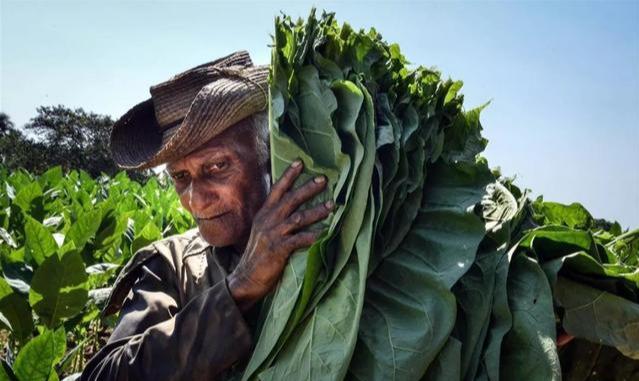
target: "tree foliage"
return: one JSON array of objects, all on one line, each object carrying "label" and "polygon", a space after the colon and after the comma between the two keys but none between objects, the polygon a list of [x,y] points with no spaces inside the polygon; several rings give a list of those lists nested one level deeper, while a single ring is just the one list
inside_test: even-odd
[{"label": "tree foliage", "polygon": [[22,131],[16,128],[8,115],[4,113],[0,113],[0,163],[11,170],[19,168],[24,168],[34,172],[40,173],[46,170],[47,166],[43,159],[42,154],[46,152],[46,148],[43,144],[35,142],[27,138]]},{"label": "tree foliage", "polygon": [[[0,163],[11,170],[22,168],[37,174],[42,173],[52,166],[61,166],[64,170],[81,169],[93,176],[98,176],[102,173],[113,175],[119,171],[110,156],[109,145],[109,139],[111,128],[114,122],[110,116],[88,112],[81,108],[74,109],[62,105],[38,107],[36,116],[20,129],[16,127],[7,114],[0,112]],[[144,175],[137,174],[133,176],[141,179]]]}]

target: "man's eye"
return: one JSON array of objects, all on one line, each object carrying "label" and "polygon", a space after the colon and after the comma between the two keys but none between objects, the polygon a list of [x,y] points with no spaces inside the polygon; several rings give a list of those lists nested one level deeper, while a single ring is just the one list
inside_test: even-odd
[{"label": "man's eye", "polygon": [[186,178],[186,174],[183,172],[176,172],[178,173],[173,173],[170,175],[173,180],[176,181],[180,181],[185,179]]},{"label": "man's eye", "polygon": [[209,172],[218,172],[224,169],[228,166],[228,163],[225,161],[221,161],[219,162],[213,163],[209,165],[207,169],[208,169]]}]

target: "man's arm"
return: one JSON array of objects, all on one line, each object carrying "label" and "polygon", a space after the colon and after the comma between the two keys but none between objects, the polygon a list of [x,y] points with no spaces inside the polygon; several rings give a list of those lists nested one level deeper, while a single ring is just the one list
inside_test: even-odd
[{"label": "man's arm", "polygon": [[298,210],[299,206],[323,191],[326,185],[326,177],[319,176],[295,189],[291,188],[303,169],[302,161],[295,161],[274,185],[264,204],[254,217],[251,233],[239,263],[229,276],[197,297],[184,306],[179,306],[176,276],[159,257],[151,258],[143,268],[143,273],[133,287],[133,297],[124,304],[120,321],[108,343],[88,364],[81,380],[180,380],[211,379],[248,354],[252,345],[249,330],[241,313],[248,311],[272,289],[281,276],[290,255],[297,249],[310,246],[317,238],[319,231],[305,231],[308,226],[327,217],[334,208],[334,203],[330,201],[304,210]]},{"label": "man's arm", "polygon": [[322,192],[326,188],[327,177],[320,175],[293,190],[294,183],[303,170],[302,160],[296,160],[285,171],[280,178],[273,186],[270,193],[261,208],[254,217],[251,232],[243,254],[236,268],[228,277],[228,287],[233,298],[242,311],[246,311],[273,289],[283,272],[290,255],[298,249],[311,246],[322,231],[306,229],[311,225],[326,218],[331,212],[336,204],[331,200],[304,210],[297,209],[303,204]]},{"label": "man's arm", "polygon": [[249,328],[231,295],[224,279],[193,299],[179,310],[176,276],[160,256],[154,256],[141,269],[141,275],[132,288],[133,295],[123,305],[120,319],[106,346],[96,354],[84,370],[81,380],[180,380],[213,379],[221,372],[248,355],[252,344]]}]

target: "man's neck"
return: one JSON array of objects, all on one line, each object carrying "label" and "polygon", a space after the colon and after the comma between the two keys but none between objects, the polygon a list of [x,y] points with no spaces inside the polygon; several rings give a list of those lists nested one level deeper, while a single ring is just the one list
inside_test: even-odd
[{"label": "man's neck", "polygon": [[248,238],[245,240],[241,240],[243,241],[239,244],[229,246],[232,250],[234,255],[237,255],[242,256],[246,248],[246,246],[248,242]]}]

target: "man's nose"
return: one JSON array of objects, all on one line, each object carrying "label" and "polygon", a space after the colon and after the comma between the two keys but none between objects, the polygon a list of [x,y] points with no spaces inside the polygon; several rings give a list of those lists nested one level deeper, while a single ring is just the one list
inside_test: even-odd
[{"label": "man's nose", "polygon": [[211,205],[218,197],[214,189],[204,181],[197,179],[193,179],[190,185],[189,192],[189,206],[192,214],[197,217],[207,217],[209,216],[203,215]]}]

